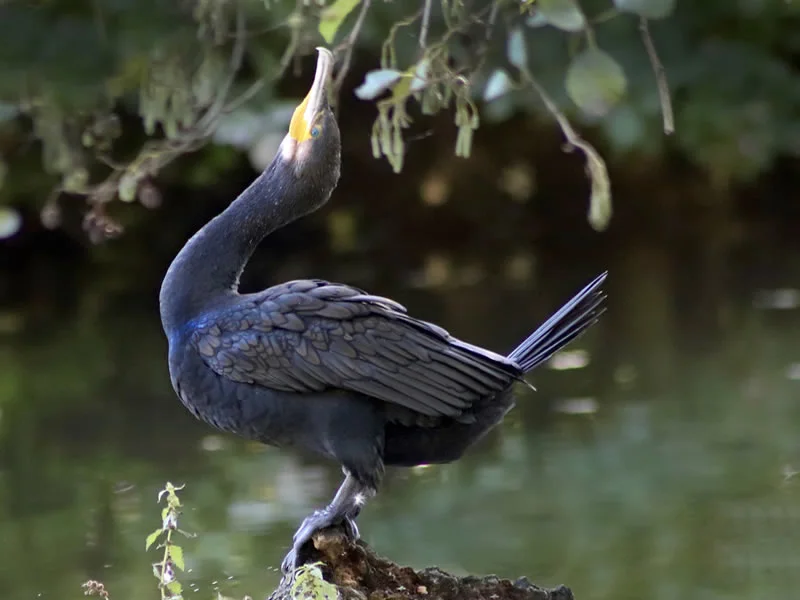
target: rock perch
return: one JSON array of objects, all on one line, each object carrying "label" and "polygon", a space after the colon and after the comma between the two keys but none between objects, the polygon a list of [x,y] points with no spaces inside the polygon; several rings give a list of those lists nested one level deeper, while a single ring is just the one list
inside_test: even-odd
[{"label": "rock perch", "polygon": [[490,575],[483,577],[469,576],[461,577],[449,574],[435,567],[426,568],[418,571],[406,566],[401,566],[377,555],[363,542],[351,542],[339,531],[330,529],[317,532],[312,539],[312,544],[307,545],[306,565],[284,577],[277,589],[269,596],[268,600],[416,600],[574,600],[571,590],[563,585],[549,590],[536,586],[523,577],[513,581]]}]

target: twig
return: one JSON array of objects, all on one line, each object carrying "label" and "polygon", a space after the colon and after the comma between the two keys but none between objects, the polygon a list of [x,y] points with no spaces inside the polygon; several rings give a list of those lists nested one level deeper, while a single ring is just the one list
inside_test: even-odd
[{"label": "twig", "polygon": [[478,59],[473,70],[473,74],[476,74],[482,70],[485,63],[493,33],[494,28],[498,14],[499,2],[492,3],[492,5],[486,26],[485,35],[483,42],[477,52]]},{"label": "twig", "polygon": [[656,79],[663,118],[663,129],[665,134],[669,135],[674,132],[674,118],[668,83],[665,70],[659,58],[649,30],[648,22],[646,18],[642,17],[639,23],[639,29],[651,63]]},{"label": "twig", "polygon": [[430,22],[431,4],[431,0],[425,0],[422,19],[419,41],[420,50],[424,52],[426,45],[427,36]]},{"label": "twig", "polygon": [[349,70],[355,45],[372,0],[362,0],[361,7],[358,17],[344,44],[345,52],[344,59],[337,75],[333,82],[332,89],[332,94],[334,98],[338,98],[340,88]]},{"label": "twig", "polygon": [[[279,69],[268,78],[271,81],[277,81],[282,77],[296,52],[299,42],[299,28],[293,28],[290,40],[279,62]],[[228,114],[236,110],[252,98],[262,89],[266,82],[266,80],[262,78],[252,84],[236,98],[227,104],[222,112]]]},{"label": "twig", "polygon": [[486,30],[486,35],[485,39],[487,43],[491,40],[492,35],[497,16],[500,3],[496,1],[492,6],[489,17]]},{"label": "twig", "polygon": [[610,183],[606,165],[601,156],[594,147],[580,136],[546,91],[526,67],[522,67],[521,72],[524,77],[534,88],[547,108],[558,124],[570,147],[576,147],[584,153],[587,161],[587,172],[590,178],[592,190],[589,217],[589,221],[595,229],[604,229],[611,214],[611,200]]},{"label": "twig", "polygon": [[525,77],[534,88],[549,111],[555,119],[560,127],[569,145],[583,149],[588,144],[575,130],[564,114],[560,110],[550,96],[533,75],[527,68],[523,67],[522,72]]},{"label": "twig", "polygon": [[244,56],[246,43],[244,34],[245,30],[245,16],[242,8],[238,6],[236,14],[236,31],[237,33],[229,64],[230,71],[227,78],[220,88],[212,105],[203,117],[197,122],[196,128],[200,136],[204,137],[210,134],[217,119],[221,113],[227,99],[228,93],[241,66]]}]

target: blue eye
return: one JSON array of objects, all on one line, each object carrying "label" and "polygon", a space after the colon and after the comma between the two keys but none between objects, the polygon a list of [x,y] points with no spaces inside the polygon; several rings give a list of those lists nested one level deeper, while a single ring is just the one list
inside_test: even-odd
[{"label": "blue eye", "polygon": [[311,137],[313,138],[317,138],[320,134],[321,132],[319,127],[316,126],[311,129]]}]

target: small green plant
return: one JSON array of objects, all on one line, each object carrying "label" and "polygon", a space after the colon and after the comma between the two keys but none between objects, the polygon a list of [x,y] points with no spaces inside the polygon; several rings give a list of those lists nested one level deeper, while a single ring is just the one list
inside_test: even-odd
[{"label": "small green plant", "polygon": [[177,578],[176,570],[185,571],[183,548],[174,543],[173,538],[176,532],[188,537],[194,536],[178,528],[178,521],[181,505],[177,492],[183,489],[183,485],[177,487],[167,481],[165,488],[158,493],[158,503],[166,499],[166,505],[162,511],[162,525],[146,537],[146,550],[150,549],[157,541],[162,540],[155,548],[163,548],[163,556],[161,561],[153,564],[153,573],[158,580],[162,600],[182,600],[182,585]]},{"label": "small green plant", "polygon": [[337,600],[338,596],[338,592],[336,586],[328,582],[324,579],[320,566],[324,563],[318,562],[301,566],[294,572],[290,593],[292,600]]}]

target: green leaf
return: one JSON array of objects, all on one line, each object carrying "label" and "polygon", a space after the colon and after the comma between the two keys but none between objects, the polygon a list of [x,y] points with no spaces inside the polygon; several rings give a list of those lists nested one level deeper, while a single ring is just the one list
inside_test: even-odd
[{"label": "green leaf", "polygon": [[673,13],[676,5],[676,0],[614,0],[614,4],[619,11],[633,13],[648,19],[661,19],[666,17]]},{"label": "green leaf", "polygon": [[396,69],[382,69],[368,72],[363,83],[359,87],[354,90],[355,95],[362,100],[372,100],[387,90],[392,88],[395,84],[404,74]]},{"label": "green leaf", "polygon": [[135,174],[127,171],[121,178],[118,185],[118,194],[121,201],[126,202],[132,202],[135,200],[139,182],[139,177]]},{"label": "green leaf", "polygon": [[349,13],[359,4],[360,0],[336,0],[335,2],[322,11],[318,30],[327,43],[331,44],[340,26]]},{"label": "green leaf", "polygon": [[510,63],[520,69],[526,68],[527,62],[527,51],[523,32],[521,28],[517,27],[512,30],[507,41],[507,55]]},{"label": "green leaf", "polygon": [[574,58],[568,69],[566,80],[566,89],[571,99],[582,111],[588,115],[596,117],[604,116],[614,107],[625,94],[627,84],[624,72],[619,64],[608,54],[594,47],[589,47]]},{"label": "green leaf", "polygon": [[584,15],[579,6],[575,0],[539,0],[535,3],[538,7],[538,14],[542,17],[551,25],[559,29],[570,32],[577,32],[583,30],[586,25],[586,20]]},{"label": "green leaf", "polygon": [[183,551],[181,547],[170,543],[169,550],[169,554],[170,558],[176,567],[178,567],[181,571],[185,571],[185,565],[184,560]]},{"label": "green leaf", "polygon": [[146,541],[146,549],[147,551],[158,538],[163,531],[160,527],[147,536]]},{"label": "green leaf", "polygon": [[294,600],[298,600],[310,598],[316,600],[338,600],[338,590],[334,585],[324,580],[321,571],[317,565],[318,563],[309,565],[303,565],[296,570],[290,592],[290,597]]},{"label": "green leaf", "polygon": [[412,77],[405,73],[398,82],[394,86],[392,90],[392,97],[395,102],[402,102],[411,94]]},{"label": "green leaf", "polygon": [[65,191],[75,193],[80,193],[88,182],[89,178],[89,172],[84,168],[77,168],[65,176],[62,181],[62,186]]},{"label": "green leaf", "polygon": [[426,85],[429,65],[429,61],[426,59],[422,59],[416,66],[411,74],[412,78],[410,89],[411,93],[415,93],[423,89]]},{"label": "green leaf", "polygon": [[490,102],[506,94],[512,87],[510,78],[506,72],[502,69],[496,69],[490,76],[487,82],[484,92],[484,102]]},{"label": "green leaf", "polygon": [[179,581],[175,580],[166,585],[167,590],[168,590],[175,596],[180,596],[182,593],[182,586]]}]

